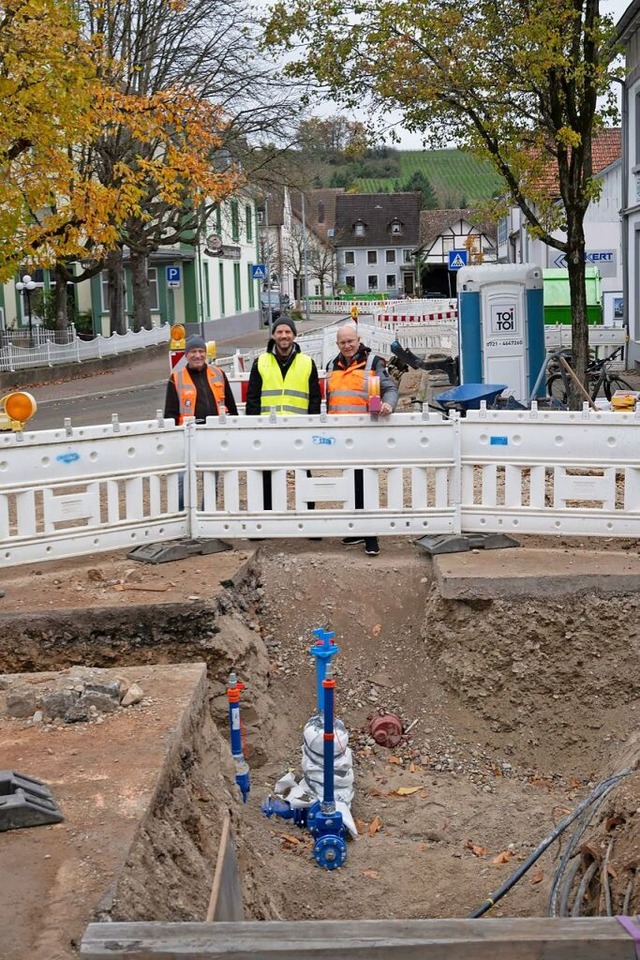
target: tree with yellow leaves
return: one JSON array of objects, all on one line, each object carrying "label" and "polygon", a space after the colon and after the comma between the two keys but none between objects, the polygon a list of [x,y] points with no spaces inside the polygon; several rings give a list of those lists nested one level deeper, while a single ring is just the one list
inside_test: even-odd
[{"label": "tree with yellow leaves", "polygon": [[[598,131],[615,113],[611,84],[615,54],[612,21],[601,15],[599,0],[424,0],[344,0],[297,0],[274,3],[266,28],[266,42],[273,48],[299,52],[287,69],[293,77],[316,79],[339,102],[360,110],[366,102],[385,111],[399,110],[405,127],[437,145],[454,142],[489,160],[503,179],[507,197],[521,209],[532,233],[566,255],[571,293],[573,354],[576,371],[584,383],[588,356],[588,331],[586,307],[584,218],[590,201],[598,194],[598,184],[593,174],[592,143]],[[557,230],[565,231],[566,239],[558,238]]]}]

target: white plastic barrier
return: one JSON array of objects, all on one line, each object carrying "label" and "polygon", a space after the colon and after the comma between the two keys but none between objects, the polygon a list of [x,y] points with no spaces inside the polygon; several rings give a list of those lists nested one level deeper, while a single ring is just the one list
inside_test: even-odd
[{"label": "white plastic barrier", "polygon": [[[387,421],[371,422],[367,416],[215,419],[202,426],[173,427],[154,421],[20,434],[0,433],[0,566],[95,553],[189,536],[235,538],[496,532],[640,537],[640,413],[538,411],[470,411],[465,418],[442,419],[438,414],[395,414]],[[354,471],[364,473],[364,510],[354,510]],[[263,471],[271,472],[272,510],[263,509]],[[184,508],[180,503],[180,478],[184,474]]]}]

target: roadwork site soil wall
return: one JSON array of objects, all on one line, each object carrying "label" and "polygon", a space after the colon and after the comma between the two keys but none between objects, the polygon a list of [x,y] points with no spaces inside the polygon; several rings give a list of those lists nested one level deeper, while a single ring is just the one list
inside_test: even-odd
[{"label": "roadwork site soil wall", "polygon": [[[635,762],[640,621],[636,596],[621,594],[456,600],[441,598],[430,559],[410,548],[390,548],[374,561],[359,552],[334,554],[331,547],[287,552],[276,542],[266,542],[238,580],[210,601],[5,615],[0,640],[1,698],[42,671],[73,671],[73,665],[145,684],[146,669],[204,662],[207,678],[200,696],[196,689],[181,723],[179,742],[158,770],[154,792],[116,874],[86,919],[186,921],[205,918],[222,821],[231,812],[246,919],[411,919],[467,916],[523,863],[540,842],[606,775]],[[314,627],[332,629],[341,652],[336,656],[337,712],[348,728],[355,759],[356,795],[353,807],[359,834],[342,869],[331,873],[313,865],[310,836],[287,821],[264,818],[259,806],[287,768],[299,775],[301,731],[316,707],[315,673],[308,651]],[[578,847],[585,862],[599,865],[581,897],[583,913],[598,913],[604,900],[603,863],[615,912],[640,908],[634,875],[640,858],[635,838],[640,789],[634,774],[598,808]],[[546,916],[559,850],[557,841],[494,908],[491,916]],[[246,754],[252,771],[248,803],[241,803],[228,750],[226,682],[231,669],[246,683],[242,705]],[[2,735],[25,729],[55,750],[65,722],[2,716]],[[393,750],[377,745],[369,732],[371,718],[389,711],[398,714],[407,733]],[[107,739],[112,724],[127,722],[122,712],[88,721]],[[137,702],[130,716],[164,712],[162,699]],[[72,956],[69,938],[48,958]],[[136,765],[136,741],[120,762]]]}]

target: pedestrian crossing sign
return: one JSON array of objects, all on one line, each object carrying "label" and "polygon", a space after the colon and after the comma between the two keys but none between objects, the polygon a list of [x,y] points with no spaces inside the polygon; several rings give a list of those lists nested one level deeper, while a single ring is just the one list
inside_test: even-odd
[{"label": "pedestrian crossing sign", "polygon": [[266,279],[266,270],[264,264],[257,264],[252,266],[252,279],[262,281]]},{"label": "pedestrian crossing sign", "polygon": [[466,249],[458,250],[454,249],[449,252],[449,270],[457,270],[467,265],[468,261],[468,252]]}]

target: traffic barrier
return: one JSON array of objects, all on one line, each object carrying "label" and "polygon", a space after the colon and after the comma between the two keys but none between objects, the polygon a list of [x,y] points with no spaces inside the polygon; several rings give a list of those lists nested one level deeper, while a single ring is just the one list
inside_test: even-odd
[{"label": "traffic barrier", "polygon": [[[157,420],[98,426],[0,434],[0,566],[82,555],[184,538],[306,537],[496,533],[630,537],[640,537],[640,413],[541,411],[534,405],[530,411],[479,410],[446,420],[437,413],[404,413],[373,423],[368,416],[218,417],[197,428],[192,420],[180,427]],[[354,471],[364,472],[364,509],[354,509]],[[272,510],[264,510],[262,477],[265,469],[271,473]],[[184,508],[180,507],[180,480],[184,475]]]}]

